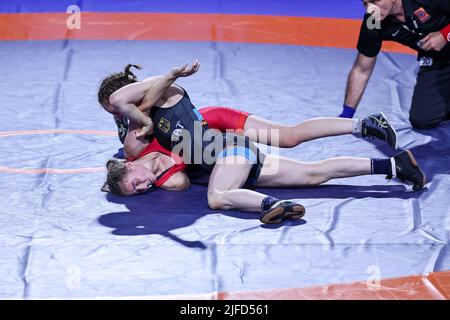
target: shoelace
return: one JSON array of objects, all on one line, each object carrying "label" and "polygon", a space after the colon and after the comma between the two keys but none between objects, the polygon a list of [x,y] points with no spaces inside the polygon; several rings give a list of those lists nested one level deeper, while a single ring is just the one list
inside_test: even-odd
[{"label": "shoelace", "polygon": [[377,118],[373,116],[370,116],[370,118],[374,119],[377,123],[378,126],[384,129],[387,129],[388,125],[387,127],[387,121],[382,119]]},{"label": "shoelace", "polygon": [[[374,140],[375,138],[376,137],[382,140],[385,140],[386,138],[386,134],[383,132],[378,130],[371,127],[367,127],[367,124],[366,126],[366,136],[369,136],[370,139]],[[370,118],[375,120],[376,124],[379,127],[383,129],[387,129],[388,128],[387,121],[377,118],[373,116],[370,116]]]},{"label": "shoelace", "polygon": [[[419,188],[419,184],[413,181],[406,180],[406,179],[402,177],[396,176],[395,178],[399,180],[401,182],[408,185],[412,185],[415,188]],[[388,175],[384,178],[389,182],[393,179],[393,177],[392,175]]]}]

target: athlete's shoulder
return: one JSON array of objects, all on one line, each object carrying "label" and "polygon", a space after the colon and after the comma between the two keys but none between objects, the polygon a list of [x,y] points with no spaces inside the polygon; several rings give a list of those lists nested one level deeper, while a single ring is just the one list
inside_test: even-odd
[{"label": "athlete's shoulder", "polygon": [[408,0],[411,1],[414,3],[414,2],[419,5],[423,5],[425,6],[429,5],[433,6],[440,2],[439,0]]},{"label": "athlete's shoulder", "polygon": [[450,7],[450,1],[448,0],[410,0],[408,1],[413,1],[419,7],[421,7],[438,11],[445,7],[448,8]]},{"label": "athlete's shoulder", "polygon": [[174,173],[162,184],[161,188],[172,191],[183,191],[189,188],[190,186],[190,180],[186,174],[182,171],[181,170]]}]

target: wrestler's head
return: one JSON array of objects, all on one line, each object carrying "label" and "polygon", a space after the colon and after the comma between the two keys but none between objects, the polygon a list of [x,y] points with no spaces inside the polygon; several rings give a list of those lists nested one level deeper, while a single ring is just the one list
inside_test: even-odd
[{"label": "wrestler's head", "polygon": [[115,114],[115,108],[110,104],[109,99],[112,93],[129,84],[137,82],[137,77],[130,69],[134,67],[141,70],[141,66],[130,64],[125,67],[124,71],[112,74],[107,77],[101,82],[98,93],[98,100],[104,109],[110,113]]},{"label": "wrestler's head", "polygon": [[107,164],[108,173],[107,176],[107,184],[111,193],[118,195],[127,196],[141,194],[148,190],[149,186],[153,184],[156,180],[156,177],[153,171],[142,165],[137,163],[118,160],[109,160]]}]

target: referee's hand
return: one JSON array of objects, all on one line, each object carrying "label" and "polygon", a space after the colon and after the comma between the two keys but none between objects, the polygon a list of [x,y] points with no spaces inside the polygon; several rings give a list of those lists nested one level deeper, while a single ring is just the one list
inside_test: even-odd
[{"label": "referee's hand", "polygon": [[446,39],[445,39],[441,33],[442,32],[436,31],[438,32],[433,32],[429,34],[420,41],[420,48],[425,51],[438,51],[442,50],[447,43]]}]

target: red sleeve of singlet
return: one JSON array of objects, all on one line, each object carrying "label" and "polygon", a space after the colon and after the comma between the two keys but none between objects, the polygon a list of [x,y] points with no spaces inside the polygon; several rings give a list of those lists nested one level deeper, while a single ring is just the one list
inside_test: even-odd
[{"label": "red sleeve of singlet", "polygon": [[238,130],[244,129],[245,123],[250,113],[243,111],[238,110],[227,107],[217,106],[210,106],[199,109],[199,113],[200,112],[210,128],[218,129],[224,133],[227,129]]}]

